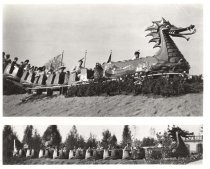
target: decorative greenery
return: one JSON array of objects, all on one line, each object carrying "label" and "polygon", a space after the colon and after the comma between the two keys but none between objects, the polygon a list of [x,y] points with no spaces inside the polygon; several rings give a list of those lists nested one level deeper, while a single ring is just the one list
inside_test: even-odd
[{"label": "decorative greenery", "polygon": [[59,131],[57,127],[57,125],[50,125],[46,130],[44,133],[42,138],[44,142],[50,141],[52,145],[53,146],[58,147],[60,144],[62,139]]},{"label": "decorative greenery", "polygon": [[110,96],[122,94],[131,94],[135,95],[142,94],[152,94],[164,96],[166,97],[182,95],[182,94],[203,92],[203,82],[202,80],[198,78],[193,78],[198,80],[189,80],[181,76],[175,75],[171,75],[169,76],[145,76],[144,78],[140,77],[136,79],[132,76],[125,76],[119,79],[111,80],[106,80],[104,79],[100,81],[93,81],[88,84],[83,84],[69,87],[67,92],[66,97],[73,97],[77,96],[77,97],[106,95]]},{"label": "decorative greenery", "polygon": [[121,142],[122,147],[124,147],[128,144],[132,145],[131,144],[132,142],[131,135],[131,131],[128,125],[124,125],[124,127],[122,137],[122,144]]},{"label": "decorative greenery", "polygon": [[25,144],[27,144],[29,147],[30,149],[32,146],[32,140],[33,130],[33,126],[31,125],[27,125],[26,129],[25,129],[22,143]]},{"label": "decorative greenery", "polygon": [[21,143],[10,125],[5,125],[3,131],[3,157],[4,161],[10,160],[11,159],[13,155],[14,145],[14,139],[16,143],[16,148],[18,149],[22,148],[22,143]]},{"label": "decorative greenery", "polygon": [[[42,138],[40,136],[37,131],[33,129],[33,126],[27,126],[24,133],[25,133],[22,144],[18,139],[11,126],[5,125],[3,133],[3,160],[4,164],[13,164],[22,162],[28,159],[23,156],[19,157],[13,157],[12,155],[14,143],[14,138],[16,141],[16,147],[18,150],[23,148],[23,143],[30,145],[30,149],[34,149],[36,154],[32,157],[37,159],[40,148],[47,148],[47,145],[45,143],[43,146],[43,142],[51,142],[51,145],[60,147],[61,149],[65,146],[67,149],[67,153],[70,149],[75,150],[80,147],[83,149],[83,152],[90,147],[97,157],[96,159],[98,160],[102,159],[103,149],[97,150],[96,147],[101,146],[106,149],[111,146],[111,151],[114,151],[112,155],[112,159],[122,159],[122,148],[129,143],[135,141],[131,139],[131,131],[128,125],[125,125],[122,134],[122,144],[118,145],[116,136],[111,134],[112,133],[108,130],[103,131],[101,143],[99,143],[95,136],[90,133],[90,136],[86,141],[82,136],[78,134],[75,124],[70,131],[65,141],[61,144],[61,138],[58,129],[56,125],[48,126]],[[141,160],[139,159],[144,159],[144,163],[154,164],[163,163],[169,164],[173,162],[178,163],[186,163],[197,160],[202,159],[202,153],[194,153],[189,156],[189,152],[186,147],[181,137],[187,137],[193,134],[180,128],[176,126],[171,126],[173,127],[168,126],[167,132],[161,133],[156,133],[157,139],[146,137],[141,140],[136,140],[136,149],[131,150],[131,155],[132,159],[135,159],[134,164]],[[145,149],[145,147],[149,148],[149,151]],[[174,146],[172,141],[176,142]],[[177,157],[176,161],[174,157]],[[179,157],[185,157],[183,158],[177,158]],[[203,128],[201,128],[202,133]],[[80,162],[82,162],[82,158]]]}]

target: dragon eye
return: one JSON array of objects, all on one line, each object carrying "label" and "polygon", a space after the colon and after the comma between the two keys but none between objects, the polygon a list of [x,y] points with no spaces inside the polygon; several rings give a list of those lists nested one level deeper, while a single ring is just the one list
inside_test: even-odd
[{"label": "dragon eye", "polygon": [[168,25],[166,25],[166,28],[170,28],[170,26]]}]

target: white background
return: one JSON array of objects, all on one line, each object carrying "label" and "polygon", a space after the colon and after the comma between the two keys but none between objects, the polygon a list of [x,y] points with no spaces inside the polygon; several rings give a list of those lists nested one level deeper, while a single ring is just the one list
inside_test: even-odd
[{"label": "white background", "polygon": [[[2,135],[3,125],[52,125],[50,124],[65,125],[71,124],[80,125],[126,125],[124,124],[133,125],[162,125],[173,124],[177,125],[181,124],[186,125],[198,125],[203,124],[204,132],[204,159],[202,165],[170,165],[170,168],[209,168],[210,164],[210,146],[207,144],[210,144],[209,132],[210,122],[208,103],[209,95],[210,94],[209,89],[210,87],[209,82],[209,77],[208,73],[210,73],[208,64],[210,63],[209,58],[210,57],[209,32],[210,28],[209,23],[210,11],[210,7],[209,3],[201,0],[180,0],[176,1],[171,1],[171,3],[202,3],[204,11],[204,54],[203,58],[204,62],[204,102],[203,117],[138,117],[121,117],[123,118],[117,117],[104,117],[98,118],[94,117],[86,118],[88,117],[83,118],[81,117],[77,118],[67,117],[30,117],[4,117],[2,112],[3,108],[1,106],[0,119],[0,132],[1,130],[0,139],[0,167],[5,169],[10,168],[27,168],[30,166],[2,166]],[[99,3],[123,3],[127,4],[134,3],[147,3],[152,4],[159,3],[169,3],[169,1],[164,0],[158,1],[153,0],[141,1],[127,0],[119,1],[115,0],[97,1],[83,1],[79,0],[75,1],[63,0],[44,0],[35,0],[37,1],[22,0],[16,1],[8,0],[1,1],[1,5],[10,3],[17,4],[17,3],[24,4],[32,4],[55,3],[59,4],[74,3],[86,3],[90,4]],[[112,168],[143,168],[169,168],[168,165],[110,165],[73,165],[50,165],[42,166],[34,165],[30,168],[61,168],[98,168],[98,167],[106,169],[107,167]],[[0,99],[2,104],[2,94],[0,92]],[[0,36],[1,42],[2,40],[2,33]],[[2,84],[0,84],[1,90],[2,91]],[[2,77],[2,72],[0,72],[0,76]],[[0,66],[0,71],[3,69]],[[2,25],[2,18],[1,20],[0,20]]]}]

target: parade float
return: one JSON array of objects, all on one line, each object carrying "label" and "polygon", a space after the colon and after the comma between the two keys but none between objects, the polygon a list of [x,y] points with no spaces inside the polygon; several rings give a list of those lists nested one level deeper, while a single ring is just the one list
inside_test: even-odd
[{"label": "parade float", "polygon": [[[29,70],[25,70],[22,75],[22,77],[17,77],[18,69],[16,66],[11,75],[9,72],[11,65],[8,65],[4,71],[4,83],[7,81],[16,83],[27,90],[30,93],[35,91],[38,95],[46,91],[48,95],[52,95],[54,91],[59,91],[66,94],[68,97],[77,96],[85,96],[100,95],[106,92],[108,95],[115,94],[119,94],[125,92],[127,93],[132,92],[136,94],[140,93],[143,89],[147,94],[147,90],[156,94],[164,94],[165,90],[176,87],[169,92],[179,94],[183,89],[183,84],[189,74],[190,65],[177,46],[171,37],[178,37],[183,38],[188,41],[190,39],[185,35],[193,35],[196,31],[194,24],[184,28],[177,27],[173,25],[168,21],[163,18],[159,21],[152,21],[153,25],[146,29],[149,33],[145,36],[150,36],[153,38],[148,42],[155,42],[154,48],[160,48],[155,55],[151,56],[139,57],[138,51],[134,54],[138,56],[132,60],[127,60],[114,62],[109,59],[108,62],[101,64],[96,64],[95,70],[86,68],[85,66],[81,67],[79,73],[74,71],[70,72],[69,71],[65,72],[65,76],[60,83],[60,78],[61,72],[58,70],[49,74],[41,73],[32,81],[32,72]],[[62,57],[63,59],[63,52]]]}]

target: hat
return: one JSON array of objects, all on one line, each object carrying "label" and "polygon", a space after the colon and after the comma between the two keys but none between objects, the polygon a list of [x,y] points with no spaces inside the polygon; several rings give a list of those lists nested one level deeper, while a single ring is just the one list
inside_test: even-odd
[{"label": "hat", "polygon": [[134,55],[139,55],[140,54],[140,50],[136,51],[135,51]]},{"label": "hat", "polygon": [[61,70],[59,69],[65,69],[67,67],[63,66],[61,66],[57,69]]},{"label": "hat", "polygon": [[77,61],[80,62],[84,63],[83,62],[83,60],[84,58],[81,59]]},{"label": "hat", "polygon": [[29,62],[28,58],[27,60],[24,61],[28,63],[29,63]]}]

